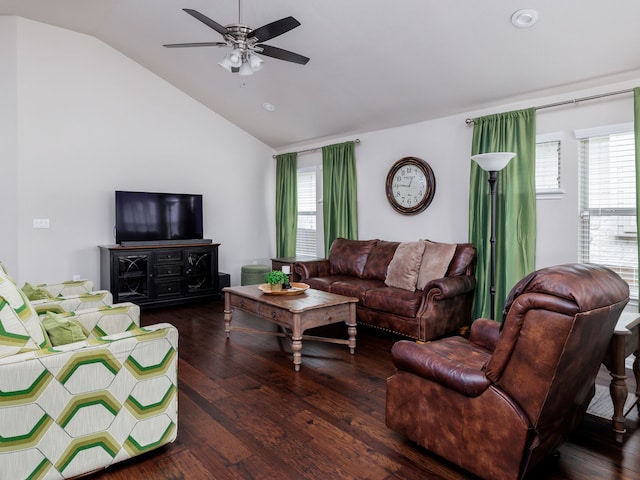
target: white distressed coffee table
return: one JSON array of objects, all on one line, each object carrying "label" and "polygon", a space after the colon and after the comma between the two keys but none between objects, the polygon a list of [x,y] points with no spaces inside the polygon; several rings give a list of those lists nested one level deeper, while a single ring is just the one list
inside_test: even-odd
[{"label": "white distressed coffee table", "polygon": [[[225,303],[224,311],[225,331],[228,340],[232,330],[291,337],[292,342],[293,360],[295,372],[300,370],[303,339],[348,345],[351,354],[355,354],[356,340],[356,308],[357,298],[344,296],[318,290],[310,289],[299,295],[269,295],[260,290],[258,285],[224,287]],[[270,332],[232,325],[232,311],[237,309],[251,314],[287,329],[290,332]],[[346,322],[348,339],[342,339],[303,335],[305,331],[311,328],[333,324],[339,322]]]}]

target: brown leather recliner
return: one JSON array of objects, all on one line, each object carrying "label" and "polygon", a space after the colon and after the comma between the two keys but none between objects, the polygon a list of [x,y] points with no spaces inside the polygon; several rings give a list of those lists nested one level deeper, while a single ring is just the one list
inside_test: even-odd
[{"label": "brown leather recliner", "polygon": [[628,285],[613,271],[597,265],[569,264],[539,270],[522,279],[512,290],[506,303],[502,323],[480,318],[473,323],[469,338],[450,337],[423,344],[402,340],[392,346],[392,359],[398,371],[387,380],[386,423],[388,427],[442,457],[482,477],[494,480],[519,478],[559,447],[579,424],[595,391],[595,378],[618,318],[629,298]]}]

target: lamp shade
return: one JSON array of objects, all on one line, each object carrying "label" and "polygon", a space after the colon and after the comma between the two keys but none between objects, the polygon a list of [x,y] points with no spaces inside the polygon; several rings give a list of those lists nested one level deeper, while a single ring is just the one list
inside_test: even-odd
[{"label": "lamp shade", "polygon": [[492,152],[490,153],[486,153],[474,155],[470,158],[473,160],[485,171],[499,171],[505,168],[509,162],[516,154],[512,152]]}]

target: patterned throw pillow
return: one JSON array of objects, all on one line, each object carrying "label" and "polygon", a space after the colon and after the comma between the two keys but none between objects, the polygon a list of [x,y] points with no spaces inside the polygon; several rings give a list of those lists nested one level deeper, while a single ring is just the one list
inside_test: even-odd
[{"label": "patterned throw pillow", "polygon": [[41,320],[41,322],[51,342],[52,346],[64,345],[88,339],[79,322],[62,315],[51,312],[47,312]]},{"label": "patterned throw pillow", "polygon": [[22,323],[24,328],[35,344],[39,348],[44,348],[48,342],[42,329],[37,313],[25,295],[4,271],[0,271],[0,294],[13,310],[15,314]]},{"label": "patterned throw pillow", "polygon": [[22,322],[6,299],[0,296],[0,358],[16,354],[25,351],[38,349],[40,347],[35,344]]}]

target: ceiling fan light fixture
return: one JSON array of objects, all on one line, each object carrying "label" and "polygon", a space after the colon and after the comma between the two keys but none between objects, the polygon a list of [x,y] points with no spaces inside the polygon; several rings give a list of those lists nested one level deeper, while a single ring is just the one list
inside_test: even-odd
[{"label": "ceiling fan light fixture", "polygon": [[238,74],[242,76],[246,76],[251,75],[254,73],[250,66],[248,62],[243,62],[239,69]]},{"label": "ceiling fan light fixture", "polygon": [[253,53],[249,53],[247,60],[247,62],[251,68],[252,72],[256,72],[262,69],[264,65],[264,61],[259,57]]},{"label": "ceiling fan light fixture", "polygon": [[233,67],[237,68],[241,66],[243,61],[243,53],[240,49],[236,48],[227,54],[225,58],[229,63],[230,66]]}]

